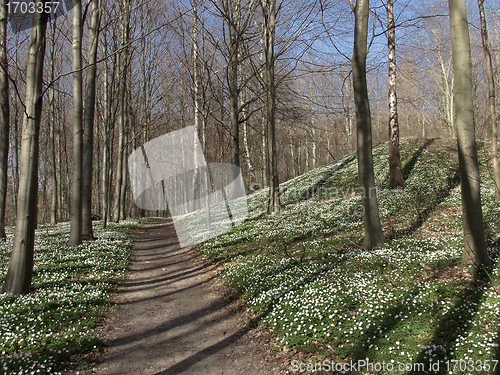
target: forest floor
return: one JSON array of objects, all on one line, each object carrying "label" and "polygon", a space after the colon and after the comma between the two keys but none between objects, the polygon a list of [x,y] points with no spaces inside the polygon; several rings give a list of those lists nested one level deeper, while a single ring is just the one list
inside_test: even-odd
[{"label": "forest floor", "polygon": [[201,255],[190,248],[180,248],[172,221],[156,221],[140,228],[136,234],[133,256],[129,276],[120,285],[115,299],[116,307],[108,311],[102,334],[106,347],[103,353],[97,355],[91,374],[107,375],[115,374],[278,374],[286,372],[285,367],[289,366],[289,361],[282,356],[271,355],[268,345],[264,345],[266,333],[255,329],[255,323],[237,300],[231,299],[228,289],[219,281],[216,267],[205,261]]}]

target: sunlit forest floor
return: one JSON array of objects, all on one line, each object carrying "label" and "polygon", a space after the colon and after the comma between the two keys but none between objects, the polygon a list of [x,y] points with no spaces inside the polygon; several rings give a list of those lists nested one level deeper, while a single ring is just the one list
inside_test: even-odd
[{"label": "sunlit forest floor", "polygon": [[[297,353],[310,364],[344,364],[368,358],[372,363],[393,364],[394,373],[424,373],[417,365],[422,363],[427,373],[497,373],[500,367],[494,362],[500,358],[500,297],[498,256],[500,251],[500,204],[493,200],[493,183],[488,165],[489,144],[481,145],[479,151],[482,179],[482,199],[488,250],[496,265],[490,271],[459,265],[463,250],[460,188],[457,157],[453,142],[438,140],[402,140],[401,154],[406,186],[401,189],[389,190],[387,143],[374,148],[374,162],[380,212],[387,243],[371,251],[362,250],[363,230],[355,155],[349,155],[337,162],[314,170],[281,185],[283,210],[279,214],[266,215],[267,190],[258,191],[248,197],[249,218],[230,232],[197,246],[199,250],[218,265],[225,280],[233,288],[235,297],[243,299],[264,330],[271,329],[274,335],[265,339],[273,349],[270,354],[285,351],[290,360]],[[138,225],[138,221],[127,221],[104,230],[98,221],[95,225],[96,241],[74,248],[67,247],[69,225],[41,226],[37,233],[33,293],[23,297],[0,296],[0,374],[58,373],[61,369],[57,366],[72,355],[99,351],[100,345],[97,329],[102,311],[110,306],[108,299],[117,282],[126,275],[132,244],[131,229]],[[5,279],[13,238],[10,232],[7,241],[0,244],[0,283]],[[429,365],[439,363],[439,371],[429,371]],[[351,373],[389,373],[385,371],[360,371]]]},{"label": "sunlit forest floor", "polygon": [[[283,210],[278,214],[265,215],[267,191],[258,191],[249,198],[250,218],[231,232],[198,246],[200,250],[223,268],[224,279],[260,318],[262,326],[270,328],[279,336],[275,346],[310,353],[310,362],[317,362],[316,371],[322,363],[346,363],[367,358],[373,363],[393,363],[394,373],[422,373],[420,363],[428,370],[432,363],[440,362],[438,373],[497,373],[500,365],[493,369],[499,357],[500,297],[498,257],[500,249],[500,204],[494,201],[491,171],[488,167],[489,145],[481,145],[479,152],[482,182],[482,200],[489,255],[494,259],[495,267],[488,272],[474,267],[464,268],[459,265],[463,250],[460,184],[456,151],[452,142],[405,140],[400,144],[405,187],[393,190],[388,189],[388,148],[386,143],[374,149],[374,163],[380,215],[388,242],[372,251],[363,250],[363,226],[358,185],[356,158],[352,155],[287,182],[281,186]],[[381,370],[368,373],[385,373]]]}]

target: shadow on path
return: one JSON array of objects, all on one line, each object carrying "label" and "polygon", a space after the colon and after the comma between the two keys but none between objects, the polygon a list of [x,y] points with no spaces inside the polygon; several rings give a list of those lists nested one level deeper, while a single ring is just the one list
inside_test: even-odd
[{"label": "shadow on path", "polygon": [[253,342],[251,331],[256,324],[243,318],[239,304],[228,297],[227,290],[216,281],[218,275],[214,266],[206,263],[199,254],[190,249],[179,247],[172,221],[148,224],[139,230],[136,238],[130,275],[119,288],[116,300],[118,308],[109,313],[107,330],[103,334],[107,348],[97,359],[98,363],[93,374],[103,375],[120,374],[250,374],[278,374],[276,367],[281,366],[269,359],[257,343]]}]

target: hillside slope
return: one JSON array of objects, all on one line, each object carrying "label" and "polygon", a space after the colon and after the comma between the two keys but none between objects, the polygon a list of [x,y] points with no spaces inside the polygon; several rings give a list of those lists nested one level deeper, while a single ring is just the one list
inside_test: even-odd
[{"label": "hillside slope", "polygon": [[[456,151],[451,143],[440,140],[402,140],[401,155],[406,185],[404,189],[388,190],[388,152],[386,143],[374,149],[374,165],[381,219],[388,242],[373,251],[362,250],[363,229],[355,155],[350,155],[335,163],[314,170],[281,185],[283,210],[279,214],[266,215],[267,190],[258,191],[248,198],[249,219],[229,233],[199,245],[200,251],[222,266],[225,279],[259,316],[260,322],[273,330],[279,338],[279,345],[315,354],[317,360],[327,359],[339,362],[368,358],[373,362],[393,363],[397,374],[397,364],[411,363],[416,367],[441,360],[440,373],[457,363],[451,360],[480,360],[482,374],[493,371],[493,363],[483,361],[499,359],[500,298],[498,284],[500,278],[497,260],[500,249],[500,204],[494,202],[491,174],[486,165],[489,146],[479,148],[479,156],[481,165],[483,210],[487,231],[488,251],[496,264],[489,277],[479,270],[457,266],[463,250],[459,175]],[[488,371],[484,363],[492,364]]]}]

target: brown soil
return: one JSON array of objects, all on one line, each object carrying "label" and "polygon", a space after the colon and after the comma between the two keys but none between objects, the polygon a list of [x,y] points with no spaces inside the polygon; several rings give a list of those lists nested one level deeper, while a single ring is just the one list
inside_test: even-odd
[{"label": "brown soil", "polygon": [[[201,255],[189,248],[180,248],[172,221],[163,221],[146,225],[137,232],[129,277],[119,287],[116,302],[118,307],[108,313],[106,325],[102,334],[107,346],[103,353],[98,355],[92,374],[104,375],[119,374],[154,374],[158,375],[175,374],[283,374],[290,365],[290,353],[278,353],[269,342],[275,340],[267,333],[257,330],[240,303],[229,298],[227,290],[218,279],[218,273],[215,267],[204,260]],[[269,343],[263,345],[263,338]]]}]

